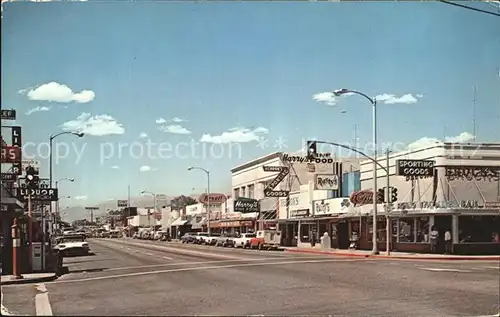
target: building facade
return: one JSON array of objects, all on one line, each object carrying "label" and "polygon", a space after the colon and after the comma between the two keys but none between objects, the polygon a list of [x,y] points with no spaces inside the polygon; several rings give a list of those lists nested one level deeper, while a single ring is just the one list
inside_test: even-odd
[{"label": "building facade", "polygon": [[[387,157],[380,157],[376,160],[389,170],[389,187],[396,189],[397,196],[387,213],[385,203],[377,205],[380,216],[377,222],[378,247],[382,250],[386,250],[387,236],[392,250],[420,252],[430,252],[429,231],[433,226],[439,231],[440,241],[438,249],[443,250],[443,238],[446,231],[451,232],[453,243],[453,252],[461,254],[500,254],[500,246],[498,239],[500,224],[500,144],[460,144],[444,143],[416,150],[391,154]],[[360,247],[366,249],[372,248],[372,228],[371,217],[373,210],[370,199],[373,187],[373,163],[369,161],[362,161],[360,178],[361,190],[351,202],[356,205],[351,212],[352,228],[357,223],[361,224]],[[378,188],[387,187],[387,172],[380,167],[377,171],[378,175],[377,184]],[[388,220],[390,233],[386,230]]]}]

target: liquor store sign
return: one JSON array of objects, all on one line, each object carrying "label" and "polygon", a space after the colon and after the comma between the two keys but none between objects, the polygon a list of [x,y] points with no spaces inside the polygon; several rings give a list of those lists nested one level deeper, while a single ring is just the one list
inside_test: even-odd
[{"label": "liquor store sign", "polygon": [[18,188],[17,191],[17,198],[22,201],[24,201],[28,200],[28,197],[33,200],[36,201],[57,201],[58,199],[58,189],[54,188],[44,188],[34,189],[22,188]]}]

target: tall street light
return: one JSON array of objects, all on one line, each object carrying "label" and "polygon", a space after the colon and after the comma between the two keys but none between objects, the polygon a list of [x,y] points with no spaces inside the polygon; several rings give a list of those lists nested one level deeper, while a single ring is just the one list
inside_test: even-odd
[{"label": "tall street light", "polygon": [[195,170],[200,170],[206,173],[207,177],[207,207],[206,205],[207,213],[207,232],[210,236],[211,229],[210,228],[210,172],[206,169],[199,167],[192,166],[194,167],[188,167],[188,171]]},{"label": "tall street light", "polygon": [[[155,219],[156,211],[156,204],[157,206],[156,198],[156,194],[152,192],[143,190],[142,192],[141,190],[141,194],[149,194],[153,196],[153,232],[155,235],[156,231],[156,217]],[[149,210],[148,213],[149,217],[150,216],[149,214]]]},{"label": "tall street light", "polygon": [[[52,227],[53,233],[56,228],[56,221],[59,216],[60,219],[60,209],[59,198],[56,202],[56,211],[54,216],[53,217],[53,223]],[[58,189],[59,182],[60,183],[64,181],[73,182],[74,182],[74,179],[72,178],[63,178],[56,181],[55,182],[55,188]],[[68,198],[72,198],[69,196],[65,197]]]},{"label": "tall street light", "polygon": [[377,185],[377,168],[378,170],[377,161],[377,102],[375,98],[372,98],[365,94],[361,92],[355,90],[351,90],[343,88],[333,91],[335,96],[340,96],[346,94],[356,94],[362,96],[370,102],[372,106],[372,113],[373,135],[373,141],[374,151],[373,155],[374,159],[373,164],[373,217],[372,248],[372,254],[379,254],[377,243],[377,194],[378,190]]},{"label": "tall street light", "polygon": [[49,181],[51,189],[52,187],[52,177],[53,163],[52,154],[53,140],[57,137],[66,134],[71,134],[76,136],[80,138],[84,136],[84,132],[77,132],[66,131],[51,135],[50,134],[49,145]]}]

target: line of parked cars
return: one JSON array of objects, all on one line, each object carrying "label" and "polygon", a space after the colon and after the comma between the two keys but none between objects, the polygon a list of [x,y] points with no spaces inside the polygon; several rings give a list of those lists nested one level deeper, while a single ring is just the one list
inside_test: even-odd
[{"label": "line of parked cars", "polygon": [[151,240],[170,241],[171,239],[169,234],[167,231],[157,230],[159,231],[147,230],[139,230],[139,231],[133,234],[132,238],[134,239]]},{"label": "line of parked cars", "polygon": [[181,243],[188,243],[205,245],[227,247],[243,248],[264,250],[277,249],[280,247],[281,239],[281,232],[274,230],[262,230],[255,233],[229,234],[217,234],[213,233],[209,234],[206,232],[197,232],[187,233],[181,237]]}]

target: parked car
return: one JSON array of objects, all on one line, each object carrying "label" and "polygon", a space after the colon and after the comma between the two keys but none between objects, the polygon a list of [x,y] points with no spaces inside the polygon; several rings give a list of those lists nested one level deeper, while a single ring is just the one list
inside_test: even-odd
[{"label": "parked car", "polygon": [[250,248],[250,244],[252,239],[256,237],[256,234],[254,233],[243,233],[234,238],[233,237],[234,247],[239,248]]},{"label": "parked car", "polygon": [[140,234],[137,232],[135,232],[132,237],[134,239],[139,239],[140,238]]},{"label": "parked car", "polygon": [[54,249],[60,252],[65,256],[89,255],[90,249],[89,245],[86,241],[84,235],[75,234],[71,235],[68,234],[60,237],[56,238],[56,243]]},{"label": "parked car", "polygon": [[195,242],[193,243],[200,244],[206,244],[206,240],[208,240],[208,233],[206,232],[197,232],[196,235]]},{"label": "parked car", "polygon": [[215,245],[217,246],[228,247],[234,247],[234,240],[235,236],[231,234],[222,234],[217,240]]},{"label": "parked car", "polygon": [[221,235],[217,233],[212,233],[204,239],[204,244],[207,245],[212,245],[212,246],[216,245],[217,242]]},{"label": "parked car", "polygon": [[196,243],[196,239],[197,237],[196,233],[187,233],[181,237],[181,242],[184,243]]}]

